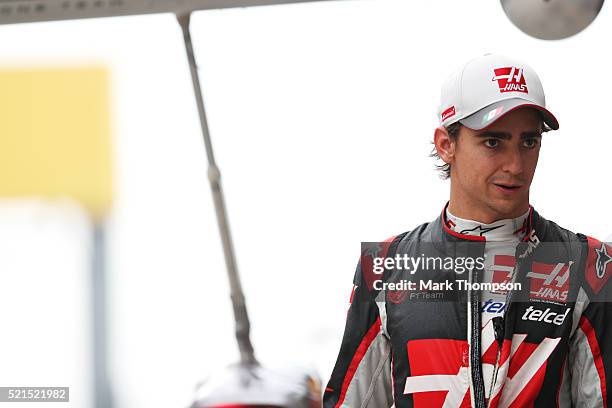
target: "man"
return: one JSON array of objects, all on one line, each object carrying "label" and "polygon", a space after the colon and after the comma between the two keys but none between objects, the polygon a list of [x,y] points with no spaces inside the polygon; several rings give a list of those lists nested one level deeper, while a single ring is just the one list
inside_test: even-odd
[{"label": "man", "polygon": [[365,247],[358,265],[340,353],[324,395],[324,407],[493,407],[554,406],[607,407],[612,387],[612,312],[608,280],[612,274],[612,247],[587,236],[572,233],[543,218],[529,204],[529,191],[538,161],[542,133],[560,126],[546,107],[543,89],[537,74],[524,63],[496,55],[486,55],[469,62],[443,84],[438,127],[434,134],[435,155],[443,161],[442,174],[450,179],[450,200],[437,220],[383,242]]}]

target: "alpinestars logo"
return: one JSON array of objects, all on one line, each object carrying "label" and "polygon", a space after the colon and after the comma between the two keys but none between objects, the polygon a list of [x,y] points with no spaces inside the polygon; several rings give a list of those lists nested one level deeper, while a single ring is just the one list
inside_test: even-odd
[{"label": "alpinestars logo", "polygon": [[612,257],[607,252],[606,246],[603,242],[600,249],[595,249],[597,256],[595,268],[597,277],[601,279],[604,277],[608,263],[612,262]]},{"label": "alpinestars logo", "polygon": [[522,68],[514,67],[495,68],[494,71],[495,75],[492,80],[497,82],[501,93],[510,92],[519,92],[528,93],[528,91]]},{"label": "alpinestars logo", "polygon": [[471,232],[472,234],[470,235],[475,235],[477,232],[479,236],[483,236],[487,233],[497,229],[503,227],[504,224],[500,224],[502,225],[490,227],[484,227],[481,225],[479,225],[471,229],[465,229],[461,231],[460,230],[460,234],[467,234]]}]

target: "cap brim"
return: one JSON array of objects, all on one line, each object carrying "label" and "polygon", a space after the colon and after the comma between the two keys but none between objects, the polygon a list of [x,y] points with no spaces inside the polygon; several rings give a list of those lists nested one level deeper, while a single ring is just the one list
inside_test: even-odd
[{"label": "cap brim", "polygon": [[522,107],[529,107],[538,110],[541,115],[543,120],[551,129],[556,130],[559,128],[559,123],[553,114],[545,108],[530,101],[522,99],[508,99],[496,102],[459,121],[465,126],[474,130],[481,130],[491,125],[510,112]]}]

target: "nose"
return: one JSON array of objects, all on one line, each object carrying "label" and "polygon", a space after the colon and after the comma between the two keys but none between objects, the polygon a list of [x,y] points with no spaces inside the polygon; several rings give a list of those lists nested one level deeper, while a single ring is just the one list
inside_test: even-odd
[{"label": "nose", "polygon": [[502,170],[513,175],[520,175],[523,171],[523,156],[521,151],[519,147],[511,149],[508,149],[503,159],[503,163]]}]

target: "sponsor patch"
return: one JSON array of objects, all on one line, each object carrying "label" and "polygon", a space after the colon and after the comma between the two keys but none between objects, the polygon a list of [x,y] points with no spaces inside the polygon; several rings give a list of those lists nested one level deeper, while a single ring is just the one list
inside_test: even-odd
[{"label": "sponsor patch", "polygon": [[[492,278],[492,282],[501,284],[504,283],[510,283],[512,274],[516,264],[516,260],[514,256],[508,255],[495,255],[494,260],[494,264],[492,267],[493,271]],[[501,291],[492,293],[506,294],[508,291]]]},{"label": "sponsor patch", "polygon": [[482,305],[481,310],[482,312],[487,313],[498,314],[503,313],[506,308],[506,306],[505,302],[496,302],[491,299],[489,299]]},{"label": "sponsor patch", "polygon": [[548,264],[536,262],[532,263],[531,271],[527,272],[527,277],[531,278],[530,289],[530,300],[550,301],[562,303],[566,303],[569,291],[570,273],[570,269],[573,262],[571,261],[567,263]]},{"label": "sponsor patch", "polygon": [[442,113],[442,121],[444,121],[449,118],[455,115],[456,114],[455,107],[453,106],[451,106],[443,112]]},{"label": "sponsor patch", "polygon": [[482,120],[482,124],[486,123],[492,120],[497,117],[503,112],[504,108],[505,107],[501,106],[497,108],[490,111],[485,115],[484,115]]},{"label": "sponsor patch", "polygon": [[525,78],[523,74],[523,70],[524,69],[512,66],[493,69],[495,75],[492,80],[497,82],[500,93],[513,92],[517,92],[528,93],[528,90]]},{"label": "sponsor patch", "polygon": [[384,258],[386,256],[390,246],[395,236],[394,236],[382,242],[370,242],[362,243],[360,260],[361,272],[364,284],[370,293],[374,288],[374,281],[381,279],[381,275],[374,271],[374,259],[379,257]]},{"label": "sponsor patch", "polygon": [[587,237],[588,241],[588,248],[587,265],[585,270],[586,280],[595,294],[598,294],[606,283],[612,274],[612,248],[609,244],[600,242],[600,241],[590,237]]},{"label": "sponsor patch", "polygon": [[529,306],[526,310],[521,319],[524,321],[529,321],[542,322],[556,325],[561,326],[564,322],[571,309],[572,308],[567,307],[564,313],[560,313],[554,312],[549,308],[543,310],[532,307],[534,306]]}]

